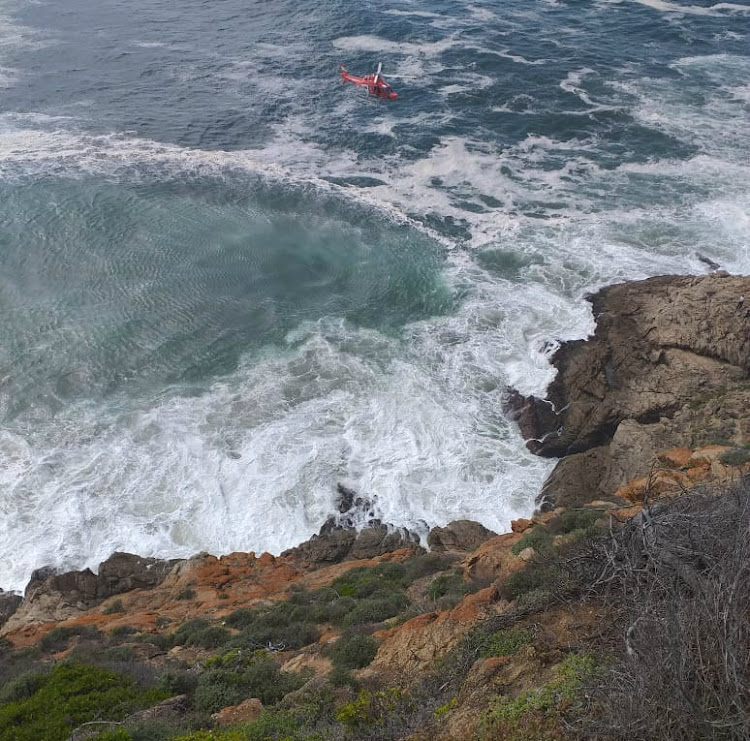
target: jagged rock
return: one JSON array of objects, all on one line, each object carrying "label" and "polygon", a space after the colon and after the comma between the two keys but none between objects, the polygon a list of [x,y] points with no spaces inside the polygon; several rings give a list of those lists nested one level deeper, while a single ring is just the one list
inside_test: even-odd
[{"label": "jagged rock", "polygon": [[22,596],[11,593],[7,593],[0,589],[0,626],[1,628],[16,611],[22,601]]},{"label": "jagged rock", "polygon": [[531,520],[524,518],[519,518],[519,519],[511,521],[511,531],[515,533],[523,533],[533,524]]},{"label": "jagged rock", "polygon": [[750,291],[750,278],[719,273],[698,278],[666,276],[611,286],[589,297],[597,323],[594,337],[562,344],[552,359],[559,373],[549,387],[546,400],[509,393],[507,407],[518,423],[530,449],[545,457],[561,457],[607,444],[622,420],[632,419],[642,423],[654,423],[661,417],[670,417],[699,393],[737,383],[750,375],[750,340],[743,312],[737,310],[738,297]]},{"label": "jagged rock", "polygon": [[346,559],[357,536],[355,531],[332,526],[327,530],[325,524],[320,534],[294,548],[283,551],[282,556],[290,556],[303,562],[318,565],[338,563]]},{"label": "jagged rock", "polygon": [[427,541],[431,550],[438,552],[452,551],[471,552],[484,542],[497,534],[478,523],[468,520],[459,520],[450,523],[443,527],[432,528],[428,535]]},{"label": "jagged rock", "polygon": [[354,505],[355,500],[357,496],[356,492],[352,489],[340,483],[337,486],[337,490],[339,497],[337,504],[337,510],[343,514],[350,510]]},{"label": "jagged rock", "polygon": [[79,614],[97,603],[97,577],[88,569],[57,574],[49,568],[35,570],[27,586],[22,603],[4,625],[1,632],[5,634],[20,626],[43,622],[62,621]]},{"label": "jagged rock", "polygon": [[185,695],[178,695],[164,700],[156,705],[128,716],[127,721],[133,722],[173,721],[178,719],[188,712],[190,708],[190,699]]},{"label": "jagged rock", "polygon": [[336,506],[339,514],[329,517],[315,536],[296,547],[285,551],[281,554],[284,558],[288,556],[314,567],[338,563],[346,560],[371,558],[406,547],[419,547],[419,535],[402,528],[396,529],[390,528],[375,517],[377,497],[362,496],[342,484],[338,484],[337,491],[339,496]]},{"label": "jagged rock", "polygon": [[177,562],[177,560],[167,560],[152,558],[145,558],[132,554],[120,552],[116,552],[100,565],[97,580],[97,594],[101,599],[135,589],[151,589],[163,581]]},{"label": "jagged rock", "polygon": [[220,727],[227,727],[241,724],[250,723],[256,720],[263,710],[263,706],[260,700],[256,698],[250,698],[235,706],[225,707],[218,712],[211,715],[211,719]]},{"label": "jagged rock", "polygon": [[419,548],[419,536],[405,529],[390,529],[384,524],[375,524],[358,532],[339,526],[324,526],[320,534],[296,547],[283,552],[282,557],[289,556],[304,563],[317,567],[354,559],[364,559],[379,556],[403,548]]},{"label": "jagged rock", "polygon": [[364,529],[358,533],[350,551],[349,558],[358,559],[364,559],[382,555],[405,547],[419,548],[419,536],[403,528],[391,530],[385,525],[379,524]]},{"label": "jagged rock", "polygon": [[667,464],[658,461],[658,452],[674,447],[690,448],[725,439],[739,446],[750,437],[750,390],[746,381],[750,372],[750,324],[738,306],[738,297],[750,292],[750,278],[719,273],[701,277],[666,276],[608,287],[590,297],[597,323],[595,335],[587,340],[564,343],[552,359],[559,373],[548,389],[546,400],[510,392],[505,402],[532,451],[548,457],[563,457],[547,480],[537,502],[542,511],[558,506],[579,506],[593,499],[606,499],[635,479],[645,479]]},{"label": "jagged rock", "polygon": [[180,561],[146,558],[124,553],[115,553],[102,563],[97,576],[89,569],[59,573],[49,566],[37,569],[32,573],[21,603],[2,627],[3,634],[24,625],[65,620],[80,614],[100,603],[107,597],[137,589],[150,589],[161,583]]}]

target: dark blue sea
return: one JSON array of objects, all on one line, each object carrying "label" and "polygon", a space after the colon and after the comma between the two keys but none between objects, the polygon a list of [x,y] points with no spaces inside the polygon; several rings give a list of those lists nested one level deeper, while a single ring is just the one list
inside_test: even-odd
[{"label": "dark blue sea", "polygon": [[[733,272],[750,272],[750,6],[747,1],[678,0],[466,0],[381,2],[361,0],[0,0],[0,587],[21,589],[35,566],[92,567],[115,550],[172,557],[243,550],[278,552],[312,535],[332,511],[339,481],[373,498],[384,521],[420,529],[467,517],[504,532],[511,518],[528,514],[551,463],[531,456],[500,406],[505,386],[541,393],[553,375],[548,360],[560,340],[586,336],[594,324],[584,294],[608,283],[666,273],[703,273],[709,269],[701,256]],[[356,75],[372,73],[379,62],[400,98],[380,101],[336,77],[340,62]]]}]

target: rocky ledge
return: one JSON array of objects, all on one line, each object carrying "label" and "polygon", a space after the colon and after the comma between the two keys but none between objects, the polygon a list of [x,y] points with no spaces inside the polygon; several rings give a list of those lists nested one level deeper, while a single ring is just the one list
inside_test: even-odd
[{"label": "rocky ledge", "polygon": [[[750,278],[718,273],[701,277],[664,276],[611,286],[589,296],[596,322],[595,334],[588,339],[562,343],[552,359],[558,375],[548,388],[546,398],[525,397],[511,390],[505,405],[517,422],[530,450],[542,456],[562,458],[545,485],[537,503],[542,507],[571,506],[627,494],[630,498],[642,494],[645,485],[662,469],[684,468],[703,474],[708,460],[716,477],[727,472],[718,469],[722,459],[750,439],[750,386]],[[689,485],[692,478],[669,475],[674,486]],[[699,460],[690,461],[691,449],[706,447]],[[671,448],[682,449],[667,458],[660,454]],[[622,489],[638,478],[641,487]]]}]

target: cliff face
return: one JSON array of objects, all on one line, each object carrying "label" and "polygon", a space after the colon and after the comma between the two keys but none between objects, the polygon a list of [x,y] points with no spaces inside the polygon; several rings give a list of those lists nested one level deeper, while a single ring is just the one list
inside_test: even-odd
[{"label": "cliff face", "polygon": [[657,452],[672,447],[693,448],[706,445],[739,446],[750,437],[748,377],[750,373],[750,279],[718,273],[702,277],[665,276],[608,287],[589,297],[597,323],[594,337],[562,344],[552,360],[559,373],[550,385],[545,400],[510,392],[507,403],[531,451],[543,456],[563,458],[544,487],[540,503],[567,505],[610,497],[634,478],[648,476],[657,462]]},{"label": "cliff face", "polygon": [[[512,522],[512,532],[498,535],[465,520],[431,531],[427,554],[411,533],[395,532],[376,520],[358,534],[350,526],[370,510],[368,500],[340,486],[340,508],[314,539],[280,555],[236,553],[218,558],[204,553],[186,561],[165,561],[115,553],[95,574],[88,570],[56,574],[44,569],[35,573],[22,599],[0,593],[0,722],[5,695],[2,674],[31,645],[41,649],[40,667],[70,656],[95,661],[110,655],[127,656],[184,693],[151,714],[158,719],[218,727],[252,721],[265,711],[264,733],[274,718],[304,724],[277,737],[305,738],[306,729],[322,738],[363,739],[572,738],[567,710],[583,708],[579,690],[603,635],[620,647],[621,636],[606,633],[621,611],[595,596],[583,601],[554,559],[571,564],[571,549],[600,528],[615,528],[657,499],[668,500],[697,484],[739,481],[750,473],[750,279],[717,274],[701,278],[667,277],[609,287],[590,297],[598,327],[593,338],[563,344],[552,359],[559,372],[545,400],[509,392],[508,401],[531,451],[562,458],[546,483],[534,518]],[[312,704],[317,703],[315,726],[308,726]],[[263,665],[262,683],[251,680]]]}]

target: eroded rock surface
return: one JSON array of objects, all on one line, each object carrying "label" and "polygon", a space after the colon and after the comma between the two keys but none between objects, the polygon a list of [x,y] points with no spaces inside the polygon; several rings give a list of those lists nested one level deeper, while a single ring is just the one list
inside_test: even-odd
[{"label": "eroded rock surface", "polygon": [[594,337],[562,344],[552,360],[559,373],[548,389],[546,398],[524,397],[511,391],[507,403],[532,451],[543,456],[563,458],[546,482],[540,501],[541,506],[576,506],[596,498],[608,498],[631,479],[646,476],[658,464],[657,451],[678,446],[693,448],[713,443],[742,446],[750,437],[748,413],[750,406],[750,311],[739,299],[750,292],[750,278],[719,273],[701,277],[664,276],[608,287],[589,297],[597,323]]}]

